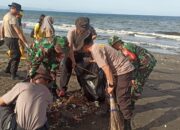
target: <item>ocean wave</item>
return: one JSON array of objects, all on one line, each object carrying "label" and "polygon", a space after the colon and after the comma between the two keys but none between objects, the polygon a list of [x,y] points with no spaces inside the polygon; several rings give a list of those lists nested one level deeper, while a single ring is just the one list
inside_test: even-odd
[{"label": "ocean wave", "polygon": [[[146,39],[166,39],[171,40],[180,41],[180,33],[176,32],[162,32],[160,31],[153,33],[140,32],[132,31],[119,30],[105,29],[95,28],[98,34],[101,35],[105,35],[105,34],[109,36],[115,35],[122,36],[127,35],[136,37]],[[69,24],[59,24],[61,25],[55,24],[54,27],[57,32],[60,31],[67,31],[76,26]],[[33,22],[25,22],[25,28],[32,29],[35,25],[37,23]],[[1,20],[0,23],[2,22]]]},{"label": "ocean wave", "polygon": [[156,33],[169,35],[173,35],[180,36],[180,32],[169,32],[157,31]]},{"label": "ocean wave", "polygon": [[[97,32],[97,33],[102,34],[117,35],[128,35],[138,37],[152,39],[159,38],[168,39],[180,41],[180,33],[170,32],[159,32],[153,33],[139,32],[131,31],[119,30],[105,29],[95,28]],[[57,31],[67,31],[76,26],[69,24],[61,24],[59,25],[55,24],[54,27]],[[29,22],[25,22],[27,27],[33,28],[33,26],[37,23]]]},{"label": "ocean wave", "polygon": [[153,48],[158,48],[168,50],[175,50],[175,51],[180,49],[180,47],[176,46],[166,45],[159,43],[146,42],[142,42],[128,41],[125,40],[125,42],[131,43],[142,46],[147,46]]}]

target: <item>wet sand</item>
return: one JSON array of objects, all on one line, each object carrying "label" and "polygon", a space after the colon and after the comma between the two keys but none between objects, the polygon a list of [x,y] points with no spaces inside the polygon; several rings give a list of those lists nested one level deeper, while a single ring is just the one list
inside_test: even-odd
[{"label": "wet sand", "polygon": [[[137,102],[132,123],[134,130],[180,130],[180,66],[180,60],[179,56],[175,55],[170,55],[154,54],[158,62],[154,70],[145,86],[143,95],[141,99]],[[108,130],[109,119],[109,115],[103,115],[105,116],[94,114],[96,113],[91,113],[83,118],[82,120],[78,122],[72,121],[71,125],[65,127],[57,128],[52,129],[54,130]],[[3,71],[8,60],[4,50],[5,46],[1,46],[0,49],[0,96],[6,92],[13,87],[13,85],[20,81],[12,81],[9,77],[9,75],[4,73]],[[71,82],[69,83],[69,87],[71,91],[79,89],[79,86],[74,75],[71,78]],[[19,75],[24,76],[25,74],[25,62],[21,62],[19,71]],[[59,119],[62,117],[58,117]]]}]

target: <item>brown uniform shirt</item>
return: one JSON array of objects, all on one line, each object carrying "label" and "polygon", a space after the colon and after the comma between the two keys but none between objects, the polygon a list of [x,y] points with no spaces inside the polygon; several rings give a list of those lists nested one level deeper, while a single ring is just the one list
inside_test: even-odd
[{"label": "brown uniform shirt", "polygon": [[111,70],[114,76],[115,74],[116,76],[125,74],[134,70],[134,67],[126,57],[121,53],[117,51],[111,47],[107,45],[101,45],[95,44],[92,46],[92,50],[91,53],[93,58],[96,62],[99,67],[101,68],[105,66],[105,65],[109,65]]},{"label": "brown uniform shirt", "polygon": [[4,32],[4,36],[8,38],[18,38],[18,35],[15,31],[13,27],[13,25],[15,25],[19,27],[19,25],[16,17],[9,12],[3,17],[3,22]]},{"label": "brown uniform shirt", "polygon": [[16,105],[15,110],[17,123],[23,128],[24,128],[27,130],[34,130],[43,126],[47,121],[46,112],[49,104],[51,104],[53,99],[51,94],[47,87],[43,85],[39,85],[31,83],[18,83],[7,93],[1,98],[5,101],[5,102],[7,105],[13,103],[11,102],[16,101]]},{"label": "brown uniform shirt", "polygon": [[69,31],[67,36],[69,43],[69,44],[73,46],[73,50],[76,51],[80,51],[82,48],[83,47],[85,38],[87,38],[87,37],[91,32],[93,36],[94,35],[97,35],[95,29],[92,27],[90,27],[90,29],[86,31],[86,32],[82,34],[78,34],[75,27],[74,29],[73,29]]}]

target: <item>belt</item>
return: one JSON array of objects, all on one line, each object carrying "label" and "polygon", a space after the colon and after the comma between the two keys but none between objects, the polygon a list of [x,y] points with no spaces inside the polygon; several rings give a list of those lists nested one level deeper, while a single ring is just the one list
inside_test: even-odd
[{"label": "belt", "polygon": [[5,37],[5,39],[18,39],[20,38],[15,38]]}]

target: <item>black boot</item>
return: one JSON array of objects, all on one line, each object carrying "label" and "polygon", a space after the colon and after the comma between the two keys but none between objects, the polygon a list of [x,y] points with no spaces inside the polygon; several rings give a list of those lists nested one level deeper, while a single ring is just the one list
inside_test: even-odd
[{"label": "black boot", "polygon": [[131,125],[131,120],[130,119],[128,120],[125,119],[124,122],[124,130],[132,130]]},{"label": "black boot", "polygon": [[19,81],[19,76],[16,74],[18,70],[19,62],[20,64],[20,59],[18,58],[14,59],[13,59],[11,63],[11,70],[10,68],[11,73],[11,77],[13,80],[17,78]]},{"label": "black boot", "polygon": [[11,70],[10,72],[11,68],[12,58],[8,63],[8,64],[5,70],[3,71],[6,73],[11,74]]}]

